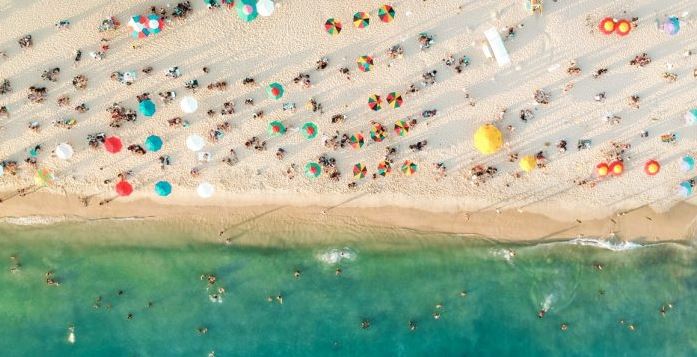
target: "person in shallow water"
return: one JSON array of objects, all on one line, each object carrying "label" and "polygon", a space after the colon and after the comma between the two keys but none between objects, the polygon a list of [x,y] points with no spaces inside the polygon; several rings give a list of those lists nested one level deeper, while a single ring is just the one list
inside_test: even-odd
[{"label": "person in shallow water", "polygon": [[293,276],[297,279],[301,277],[301,271],[299,270],[295,270],[293,274]]},{"label": "person in shallow water", "polygon": [[417,327],[417,323],[413,320],[410,320],[408,324],[409,330],[411,331],[415,331]]},{"label": "person in shallow water", "polygon": [[366,319],[364,319],[361,323],[361,327],[362,329],[366,329],[370,328],[370,320]]}]

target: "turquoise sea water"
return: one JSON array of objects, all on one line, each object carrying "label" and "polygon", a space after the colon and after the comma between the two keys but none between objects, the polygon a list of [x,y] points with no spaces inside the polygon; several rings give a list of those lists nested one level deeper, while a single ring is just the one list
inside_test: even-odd
[{"label": "turquoise sea water", "polygon": [[[5,263],[0,275],[0,350],[3,356],[208,356],[213,350],[216,356],[562,356],[696,356],[697,348],[697,255],[692,247],[666,244],[619,251],[562,243],[534,245],[507,245],[439,235],[438,242],[450,240],[458,244],[429,244],[429,234],[404,233],[404,244],[340,243],[341,232],[331,232],[338,242],[328,246],[245,247],[208,243],[186,243],[189,232],[178,233],[164,229],[130,229],[130,222],[111,225],[87,223],[33,228],[0,228],[0,252]],[[44,274],[51,269],[61,286],[46,286]],[[200,278],[203,273],[215,274],[217,279],[211,290]],[[221,302],[211,302],[210,295],[219,287],[226,288]],[[75,344],[67,342],[69,325],[75,325]],[[21,264],[19,271],[10,273],[14,253]],[[374,232],[365,242],[379,241],[381,232]],[[166,241],[168,237],[177,242],[152,244],[141,241]],[[283,295],[283,304],[266,298]],[[548,310],[542,319],[536,315],[546,305]],[[360,328],[363,320],[371,321],[368,329]],[[409,320],[416,322],[416,331],[409,330]],[[302,271],[299,279],[293,276],[294,270]],[[658,312],[667,303],[665,316]],[[562,323],[568,324],[567,332],[560,329]],[[516,256],[506,260],[512,248]],[[205,335],[196,329],[207,327]]]}]

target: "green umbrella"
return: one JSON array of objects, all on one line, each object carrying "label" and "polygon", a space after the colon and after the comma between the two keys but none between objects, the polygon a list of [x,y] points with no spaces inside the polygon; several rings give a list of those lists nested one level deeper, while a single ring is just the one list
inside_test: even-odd
[{"label": "green umbrella", "polygon": [[279,121],[273,121],[269,123],[268,128],[269,135],[274,136],[280,136],[286,133],[286,127]]},{"label": "green umbrella", "polygon": [[268,95],[270,98],[278,100],[279,99],[283,96],[284,92],[284,88],[283,87],[280,83],[274,82],[269,85],[266,90]]},{"label": "green umbrella", "polygon": [[249,22],[255,19],[258,15],[256,7],[256,0],[239,0],[236,6],[237,12],[239,17],[246,22]]},{"label": "green umbrella", "polygon": [[305,138],[309,140],[314,139],[318,134],[318,128],[316,124],[312,122],[306,122],[302,127],[302,133]]},{"label": "green umbrella", "polygon": [[309,178],[316,178],[320,176],[322,171],[321,167],[318,163],[314,162],[310,162],[306,164],[305,169],[305,175]]}]

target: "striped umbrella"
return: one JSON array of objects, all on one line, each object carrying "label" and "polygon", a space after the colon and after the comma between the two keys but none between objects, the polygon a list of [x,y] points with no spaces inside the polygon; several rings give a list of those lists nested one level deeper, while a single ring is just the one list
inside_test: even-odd
[{"label": "striped umbrella", "polygon": [[358,163],[353,166],[353,171],[354,179],[361,179],[365,177],[367,172],[367,170],[366,166],[362,163]]},{"label": "striped umbrella", "polygon": [[331,35],[337,35],[341,33],[342,27],[340,20],[334,18],[330,18],[325,22],[324,26],[326,31]]},{"label": "striped umbrella", "polygon": [[269,135],[274,136],[280,136],[285,134],[286,132],[286,127],[279,121],[273,121],[269,123],[268,127],[268,131]]},{"label": "striped umbrella", "polygon": [[383,5],[379,7],[378,11],[378,15],[381,21],[387,23],[388,23],[394,20],[395,15],[395,11],[392,6],[388,5]]},{"label": "striped umbrella", "polygon": [[53,173],[50,169],[46,168],[40,168],[35,172],[34,179],[35,184],[42,187],[47,186],[53,183],[53,181],[55,178]]},{"label": "striped umbrella", "polygon": [[370,21],[369,16],[366,12],[356,12],[353,16],[353,23],[356,28],[365,28],[368,26]]},{"label": "striped umbrella", "polygon": [[385,128],[379,123],[374,123],[371,125],[370,136],[375,142],[382,142],[387,136],[387,134]]},{"label": "striped umbrella", "polygon": [[164,20],[160,17],[155,14],[151,14],[147,16],[137,15],[132,17],[128,22],[128,26],[132,31],[132,37],[141,39],[157,33],[161,32],[164,26]]},{"label": "striped umbrella", "polygon": [[356,133],[350,137],[351,146],[355,149],[360,149],[365,143],[365,141],[364,136],[360,133]]},{"label": "striped umbrella", "polygon": [[401,107],[403,103],[403,100],[402,95],[396,92],[392,92],[387,95],[387,101],[390,107],[393,108],[397,108]]},{"label": "striped umbrella", "polygon": [[397,120],[395,123],[394,128],[395,133],[400,136],[405,136],[407,135],[410,128],[409,124],[405,121],[401,120]]},{"label": "striped umbrella", "polygon": [[239,0],[236,6],[237,13],[240,18],[246,22],[254,21],[258,15],[256,4],[257,0]]},{"label": "striped umbrella", "polygon": [[368,99],[368,106],[374,111],[379,111],[381,108],[382,100],[380,96],[376,94],[372,94]]},{"label": "striped umbrella", "polygon": [[171,184],[167,181],[160,181],[155,184],[154,189],[155,193],[159,196],[165,197],[171,194],[172,190],[172,188]]},{"label": "striped umbrella", "polygon": [[358,56],[357,61],[358,69],[363,72],[369,72],[372,68],[373,64],[373,60],[372,56],[364,55],[359,57]]},{"label": "striped umbrella", "polygon": [[283,86],[279,83],[278,82],[274,82],[269,85],[266,90],[269,97],[276,100],[280,99],[283,95],[284,94],[284,90]]},{"label": "striped umbrella", "polygon": [[401,170],[406,176],[410,176],[416,173],[418,169],[418,167],[414,162],[407,160],[402,164]]},{"label": "striped umbrella", "polygon": [[389,161],[384,160],[380,162],[379,162],[377,166],[377,174],[383,176],[383,177],[390,173],[391,173],[391,164]]},{"label": "striped umbrella", "polygon": [[306,122],[302,127],[302,133],[304,137],[308,140],[314,139],[318,134],[318,128],[316,124],[312,122]]},{"label": "striped umbrella", "polygon": [[309,178],[316,178],[320,176],[322,171],[321,167],[318,163],[314,162],[310,162],[306,164],[305,169],[305,175]]}]

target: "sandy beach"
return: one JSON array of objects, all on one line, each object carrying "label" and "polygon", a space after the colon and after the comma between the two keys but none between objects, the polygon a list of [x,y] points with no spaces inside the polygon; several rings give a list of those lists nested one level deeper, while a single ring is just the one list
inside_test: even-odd
[{"label": "sandy beach", "polygon": [[[480,235],[502,240],[562,239],[583,236],[651,241],[691,239],[697,208],[677,191],[678,185],[697,174],[681,170],[681,157],[694,154],[696,135],[682,117],[695,106],[694,88],[697,57],[689,39],[697,35],[690,1],[637,0],[630,3],[593,0],[548,2],[540,15],[529,14],[518,1],[437,1],[405,0],[392,3],[397,15],[391,23],[382,23],[377,16],[378,1],[325,1],[309,12],[305,1],[277,1],[274,14],[245,23],[228,7],[209,9],[197,0],[185,19],[167,18],[162,32],[143,39],[132,38],[126,24],[131,16],[149,14],[151,5],[171,10],[177,3],[161,1],[78,2],[1,0],[0,81],[7,79],[13,89],[0,97],[9,114],[0,118],[0,162],[18,162],[16,175],[6,169],[0,179],[1,217],[71,217],[94,218],[144,216],[173,221],[179,216],[206,223],[211,232],[259,216],[301,220],[318,224],[354,224]],[[157,113],[112,127],[107,109],[113,102],[137,111],[142,93],[149,93]],[[494,27],[501,33],[513,63],[502,69],[481,50],[485,30]],[[503,147],[493,155],[481,155],[472,144],[476,128],[491,122],[503,132]],[[636,20],[628,36],[600,34],[597,23],[606,16]],[[115,155],[88,145],[88,134],[119,135],[125,148]],[[211,158],[205,163],[185,145],[191,133],[206,138],[221,125],[226,128],[203,148]],[[315,179],[304,177],[303,168],[323,155],[336,161],[327,171],[341,173],[333,179],[326,173]],[[400,108],[369,109],[368,98],[376,93],[384,98],[391,92],[400,92],[404,101]],[[619,155],[626,171],[619,177],[597,178],[595,166]],[[125,146],[142,145],[149,135],[159,135],[165,143],[159,151],[136,155]],[[357,150],[348,145],[331,146],[331,136],[364,134],[366,145]],[[392,173],[372,178],[388,147],[394,148]],[[126,172],[135,192],[128,197],[116,197],[117,174]],[[656,27],[668,16],[678,16],[682,30],[673,37]],[[37,168],[51,169],[56,179],[45,187],[33,187]],[[537,169],[524,173],[511,157],[538,156]],[[187,95],[198,99],[198,112],[183,114],[178,101]],[[317,124],[320,135],[308,141],[297,131],[309,120]],[[371,121],[382,124],[389,134],[381,143],[370,139]],[[51,151],[60,143],[69,143],[75,152],[69,160],[61,160]],[[121,28],[100,33],[97,28],[103,19],[113,16],[121,20]],[[203,181],[215,186],[215,196],[206,200],[196,196],[196,187]],[[283,99],[269,99],[265,88],[274,81],[286,87]],[[404,137],[392,132],[395,120],[418,121]],[[350,21],[356,11],[368,12],[371,25],[359,30]],[[273,138],[266,132],[270,121],[280,121],[289,129],[285,135]],[[158,198],[152,187],[161,179],[172,183],[172,195]],[[341,19],[344,30],[332,37],[323,28],[328,18]],[[46,98],[39,104],[27,99],[30,86],[46,87]],[[131,86],[111,79],[112,72],[137,72]],[[375,64],[369,72],[358,71],[356,57],[372,55]],[[655,177],[643,173],[646,160],[657,160],[663,168]],[[470,59],[460,73],[445,61],[450,56]],[[405,160],[413,161],[419,169],[409,177],[399,170]],[[355,179],[351,169],[359,162],[367,167],[366,178]],[[473,166],[496,168],[493,174],[473,177]],[[175,91],[177,100],[165,105],[157,93]],[[71,82],[79,74],[88,78],[86,89],[77,89]],[[534,96],[536,89],[549,93],[549,104],[537,103]],[[433,37],[431,48],[419,48],[419,33]],[[644,67],[629,63],[644,52],[651,60]],[[100,61],[89,54],[100,49],[100,40],[109,45]],[[42,72],[60,68],[56,81],[42,79]],[[190,124],[185,127],[171,127],[167,121],[178,116]],[[32,164],[24,162],[35,145],[43,147]],[[21,49],[17,41],[30,33],[34,45]],[[71,129],[50,124],[72,118],[77,122]],[[266,143],[258,150],[244,145],[254,137]],[[386,51],[399,44],[404,54],[392,59]],[[182,72],[178,78],[166,77],[165,72],[175,65]],[[298,74],[309,74],[310,84],[293,83]],[[577,150],[578,140],[591,139],[590,149]],[[234,104],[233,114],[221,115],[224,102]],[[200,86],[194,90],[185,88],[186,82],[196,79]],[[70,97],[69,107],[56,103],[61,95]],[[20,188],[38,192],[22,197],[15,195]],[[227,82],[224,90],[206,87],[220,81]],[[315,112],[305,104],[313,98],[320,106]],[[70,20],[68,29],[55,28],[60,20]],[[534,116],[522,121],[519,114],[527,109]],[[329,61],[325,69],[315,68],[322,57]],[[622,154],[613,153],[613,142],[625,148]],[[434,84],[423,76],[436,70]],[[567,73],[574,61],[581,73]],[[80,113],[73,108],[84,103],[89,110]],[[285,103],[295,103],[296,110],[283,110]],[[674,135],[674,139],[664,143],[660,135]],[[77,50],[83,51],[80,62],[73,61]],[[242,84],[244,78],[254,78],[255,85]],[[557,147],[563,139],[568,147],[564,152]],[[428,110],[437,110],[436,116],[423,117]],[[233,149],[237,160],[226,163]],[[160,168],[163,155],[171,164]],[[277,157],[278,148],[285,150],[282,160]],[[409,148],[425,140],[424,148]],[[78,198],[90,198],[86,208]],[[36,121],[41,130],[27,128]],[[433,169],[442,163],[444,172]]]}]

